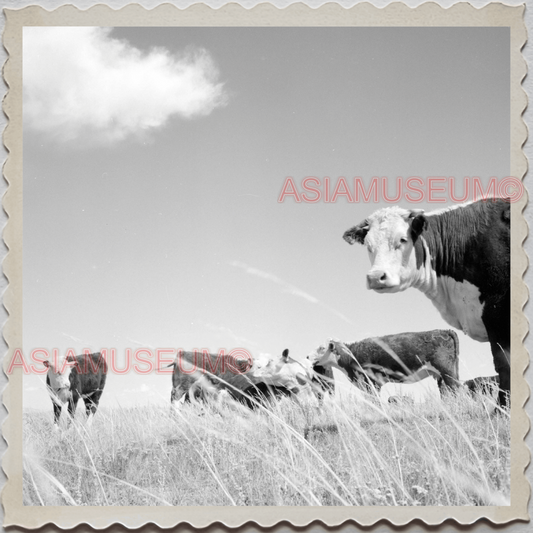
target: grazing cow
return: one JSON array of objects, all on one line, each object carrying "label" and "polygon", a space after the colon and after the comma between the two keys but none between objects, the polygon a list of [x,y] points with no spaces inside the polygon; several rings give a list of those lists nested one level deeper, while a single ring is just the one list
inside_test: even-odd
[{"label": "grazing cow", "polygon": [[371,268],[367,275],[367,287],[380,293],[392,293],[415,287],[429,297],[444,319],[452,326],[463,331],[472,338],[481,342],[489,341],[500,385],[499,402],[502,407],[508,405],[510,388],[510,203],[503,198],[489,201],[479,201],[423,214],[422,210],[408,210],[397,207],[381,209],[344,233],[344,239],[351,244],[356,242],[366,245],[371,261]]},{"label": "grazing cow", "polygon": [[[450,330],[433,330],[425,332],[403,333],[371,338],[349,344],[331,340],[308,356],[313,368],[322,367],[331,369],[335,367],[343,371],[352,382],[356,383],[361,379],[379,387],[387,381],[405,381],[412,374],[424,367],[426,373],[433,369],[433,375],[438,378],[439,386],[457,387],[458,381],[458,341],[457,334]],[[422,370],[419,379],[424,376]]]},{"label": "grazing cow", "polygon": [[299,393],[302,388],[309,388],[309,370],[301,363],[289,357],[287,348],[279,359],[270,358],[266,361],[259,360],[254,363],[251,358],[195,352],[180,352],[175,362],[168,366],[173,366],[171,401],[174,406],[181,402],[187,402],[193,399],[201,399],[212,393],[216,394],[223,390],[228,392],[231,397],[251,408],[255,407],[259,403],[264,404],[273,397],[288,396]]},{"label": "grazing cow", "polygon": [[200,399],[210,392],[214,392],[226,389],[232,396],[249,387],[253,382],[248,374],[253,362],[245,357],[237,357],[227,354],[221,354],[217,355],[198,351],[189,352],[185,351],[179,351],[175,362],[168,366],[173,367],[171,401],[174,405],[180,401],[189,401],[193,399]]},{"label": "grazing cow", "polygon": [[54,360],[46,360],[42,362],[48,369],[46,380],[48,390],[53,403],[54,417],[54,423],[58,425],[63,404],[67,403],[70,416],[74,417],[78,401],[81,397],[85,404],[89,424],[92,417],[95,413],[106,382],[107,372],[107,363],[100,353],[92,354],[86,354]]}]

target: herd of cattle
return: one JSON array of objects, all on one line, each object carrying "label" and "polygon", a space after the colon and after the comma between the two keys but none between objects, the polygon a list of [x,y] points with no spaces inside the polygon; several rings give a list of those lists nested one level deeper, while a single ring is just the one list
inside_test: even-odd
[{"label": "herd of cattle", "polygon": [[[447,322],[477,341],[490,343],[498,381],[483,379],[466,383],[470,387],[497,391],[500,407],[509,407],[510,400],[510,203],[503,198],[466,204],[429,213],[392,207],[379,210],[344,233],[344,239],[351,244],[356,242],[366,245],[371,261],[371,268],[367,275],[367,287],[380,293],[394,293],[413,287],[422,291],[432,302]],[[460,383],[458,374],[459,346],[457,334],[450,330],[434,330],[426,332],[407,333],[371,338],[349,344],[330,340],[302,361],[291,358],[287,349],[278,357],[251,363],[246,359],[220,360],[220,356],[201,354],[211,359],[199,365],[197,352],[181,352],[173,365],[171,401],[174,405],[223,393],[251,408],[266,403],[271,396],[296,396],[306,391],[320,397],[334,390],[333,369],[341,370],[355,386],[375,388],[383,402],[424,390],[421,396],[435,394],[444,387],[454,388]],[[106,381],[107,365],[98,353],[78,357],[58,366],[48,361],[47,385],[53,402],[55,422],[59,421],[62,406],[66,403],[70,414],[74,415],[78,400],[83,397],[88,417],[95,413]],[[91,357],[92,365],[87,365],[86,357]],[[187,365],[198,371],[183,370]],[[416,319],[417,308],[410,311]]]}]

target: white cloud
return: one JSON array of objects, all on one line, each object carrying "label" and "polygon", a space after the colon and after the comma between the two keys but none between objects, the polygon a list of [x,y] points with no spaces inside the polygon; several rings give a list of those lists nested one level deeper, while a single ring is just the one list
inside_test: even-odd
[{"label": "white cloud", "polygon": [[232,261],[230,265],[243,269],[247,273],[273,282],[282,287],[284,292],[303,298],[312,303],[318,303],[317,299],[298,288],[282,280],[274,275],[249,266],[238,261]]},{"label": "white cloud", "polygon": [[253,275],[272,282],[282,287],[283,292],[302,298],[313,304],[318,304],[332,313],[342,320],[353,325],[353,322],[344,315],[328,305],[320,301],[316,298],[295,286],[285,281],[270,273],[265,272],[238,261],[231,261],[230,265],[244,270],[248,274]]},{"label": "white cloud", "polygon": [[186,119],[210,114],[216,107],[225,105],[227,97],[222,84],[218,80],[218,71],[208,52],[202,49],[191,49],[176,57],[166,49],[155,48],[146,54],[126,42],[110,36],[111,28],[79,27],[28,27],[24,29],[23,50],[24,112],[25,126],[62,140],[70,140],[89,135],[103,142],[116,141],[131,135],[142,135],[165,124],[173,114]]}]

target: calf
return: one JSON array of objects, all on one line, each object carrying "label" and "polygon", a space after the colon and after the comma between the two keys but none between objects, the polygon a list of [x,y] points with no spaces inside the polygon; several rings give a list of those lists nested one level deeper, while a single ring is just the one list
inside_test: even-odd
[{"label": "calf", "polygon": [[308,357],[313,367],[338,368],[345,373],[352,382],[356,383],[361,379],[371,382],[379,387],[387,381],[404,381],[408,376],[422,367],[431,368],[438,373],[438,383],[441,388],[447,386],[453,388],[458,385],[458,339],[456,333],[450,330],[434,330],[425,332],[403,333],[365,339],[361,341],[347,344],[332,340],[320,347]]},{"label": "calf", "polygon": [[488,396],[492,398],[496,396],[499,388],[498,383],[498,376],[490,376],[488,377],[477,377],[470,380],[465,381],[464,384],[469,390],[473,394],[482,394]]},{"label": "calf", "polygon": [[344,233],[344,239],[351,244],[357,242],[366,246],[372,266],[367,275],[367,287],[380,293],[394,293],[412,287],[419,289],[429,298],[447,322],[477,341],[490,343],[495,368],[499,376],[499,402],[503,407],[509,404],[510,379],[510,203],[506,199],[497,198],[489,201],[483,200],[426,213],[421,210],[408,210],[397,207],[381,209]]},{"label": "calf", "polygon": [[91,416],[95,414],[106,382],[107,372],[107,363],[100,353],[94,353],[68,357],[55,360],[46,360],[42,363],[48,368],[46,380],[48,390],[52,399],[54,414],[54,423],[58,425],[63,405],[67,403],[70,416],[74,417],[78,401],[81,397],[85,404],[87,417],[89,422]]}]

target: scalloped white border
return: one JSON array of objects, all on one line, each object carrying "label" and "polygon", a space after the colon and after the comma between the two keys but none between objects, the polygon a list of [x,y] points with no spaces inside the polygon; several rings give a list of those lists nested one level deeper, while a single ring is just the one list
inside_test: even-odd
[{"label": "scalloped white border", "polygon": [[[511,27],[511,175],[523,178],[527,170],[527,161],[521,149],[528,135],[522,116],[528,101],[520,83],[526,75],[526,66],[520,51],[526,40],[522,6],[514,7],[494,3],[478,9],[467,3],[457,4],[445,9],[430,1],[414,9],[396,2],[380,9],[366,3],[346,9],[336,4],[326,4],[314,10],[303,4],[293,4],[281,10],[269,4],[260,4],[249,10],[237,4],[227,4],[215,10],[199,3],[182,10],[168,3],[148,11],[135,3],[116,11],[101,4],[83,11],[71,5],[48,11],[36,6],[5,11],[7,21],[4,36],[4,45],[10,56],[4,67],[4,78],[9,88],[3,107],[9,123],[4,133],[4,143],[9,153],[3,174],[10,185],[3,199],[4,208],[9,217],[3,239],[10,250],[2,266],[10,284],[4,295],[4,304],[10,315],[4,327],[4,336],[10,349],[4,360],[8,360],[14,347],[22,345],[22,78],[21,58],[22,30],[23,25],[168,26],[180,25],[225,26],[255,25],[274,26],[506,26]],[[512,210],[512,323],[513,351],[511,507],[275,507],[225,507],[43,507],[23,507],[22,502],[22,426],[22,375],[14,372],[4,393],[4,403],[10,414],[2,430],[9,447],[2,462],[8,481],[1,495],[6,517],[3,524],[37,528],[49,522],[66,529],[85,522],[98,529],[117,523],[133,528],[152,523],[164,528],[180,523],[202,528],[217,522],[234,528],[250,521],[265,528],[286,520],[297,527],[320,521],[327,525],[338,525],[350,520],[362,525],[371,525],[383,519],[400,526],[418,518],[428,524],[439,524],[450,518],[462,524],[470,524],[483,517],[496,524],[528,519],[527,506],[530,490],[524,471],[529,461],[529,453],[523,441],[530,424],[523,407],[530,393],[523,376],[528,363],[528,355],[522,342],[529,328],[522,310],[529,296],[522,278],[529,262],[522,246],[529,230],[522,214],[527,203],[525,196]]]}]

